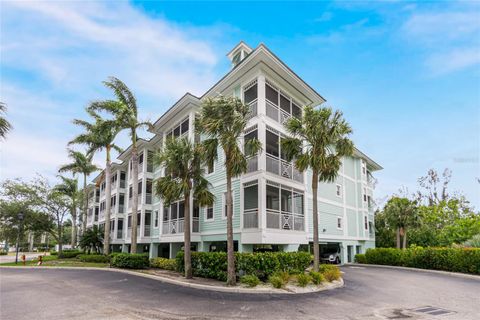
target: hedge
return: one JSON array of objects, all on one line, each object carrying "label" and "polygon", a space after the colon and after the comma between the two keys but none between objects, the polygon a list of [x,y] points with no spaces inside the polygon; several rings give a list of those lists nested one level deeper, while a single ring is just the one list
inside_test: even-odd
[{"label": "hedge", "polygon": [[176,270],[176,259],[172,259],[157,257],[159,258],[154,258],[150,259],[150,267],[155,268],[174,271]]},{"label": "hedge", "polygon": [[365,254],[356,254],[355,257],[355,262],[363,264],[366,264],[367,262]]},{"label": "hedge", "polygon": [[427,248],[416,247],[407,249],[384,248],[368,249],[366,253],[364,262],[357,260],[357,262],[362,263],[398,266],[437,270],[475,274],[480,274],[480,248]]},{"label": "hedge", "polygon": [[111,265],[112,267],[132,269],[143,269],[149,267],[149,260],[148,255],[144,254],[134,254],[124,253],[120,253],[114,255],[111,260]]},{"label": "hedge", "polygon": [[[260,280],[265,280],[275,273],[284,271],[293,274],[302,274],[311,263],[312,259],[310,254],[305,252],[265,252],[263,253],[235,253],[236,269],[237,274],[242,275],[256,275]],[[194,276],[209,278],[226,281],[227,277],[227,254],[223,252],[192,252],[192,267]],[[183,252],[181,251],[176,255],[177,271],[184,272],[184,259]]]},{"label": "hedge", "polygon": [[78,259],[83,262],[105,263],[109,263],[110,261],[110,257],[108,256],[103,255],[99,254],[82,254],[77,256]]},{"label": "hedge", "polygon": [[82,254],[82,252],[78,250],[63,250],[62,253],[61,257],[58,258],[74,258],[81,254]]}]

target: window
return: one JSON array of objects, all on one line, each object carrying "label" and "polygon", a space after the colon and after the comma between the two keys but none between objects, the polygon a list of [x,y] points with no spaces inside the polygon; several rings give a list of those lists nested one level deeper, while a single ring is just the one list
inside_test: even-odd
[{"label": "window", "polygon": [[181,123],[176,126],[166,134],[167,137],[171,137],[175,138],[185,134],[189,131],[189,119],[187,116]]},{"label": "window", "polygon": [[257,130],[255,130],[250,132],[244,136],[244,150],[245,154],[247,157],[252,156],[254,156],[253,151],[248,148],[247,147],[247,142],[254,139],[258,139],[258,137]]},{"label": "window", "polygon": [[285,95],[280,94],[280,107],[281,109],[289,114],[291,114],[290,101],[289,99],[284,96]]},{"label": "window", "polygon": [[128,217],[127,223],[127,227],[130,228],[131,228],[132,224],[132,217],[130,214]]},{"label": "window", "polygon": [[292,103],[292,115],[295,117],[300,119],[302,114],[301,108],[296,105],[297,104]]},{"label": "window", "polygon": [[139,165],[143,164],[144,156],[144,155],[142,152],[139,156],[139,160],[138,161]]},{"label": "window", "polygon": [[244,92],[244,103],[247,104],[257,99],[258,95],[257,88],[257,83],[255,83],[255,84],[246,90]]},{"label": "window", "polygon": [[336,193],[337,197],[341,197],[342,195],[342,186],[339,184],[337,184],[336,187]]},{"label": "window", "polygon": [[366,165],[364,161],[362,159],[361,163],[362,169],[362,175],[366,175]]},{"label": "window", "polygon": [[270,85],[266,84],[265,85],[265,89],[266,99],[278,106],[278,91],[271,87]]},{"label": "window", "polygon": [[364,224],[365,230],[368,230],[369,225],[368,221],[368,217],[366,216],[364,216]]},{"label": "window", "polygon": [[141,195],[142,193],[142,181],[141,179],[138,183],[138,194]]},{"label": "window", "polygon": [[280,156],[279,155],[279,139],[278,135],[267,130],[266,133],[266,153],[276,157]]},{"label": "window", "polygon": [[266,190],[266,202],[267,210],[278,211],[288,214],[304,215],[304,195],[301,193],[284,186],[274,186],[267,183]]},{"label": "window", "polygon": [[363,201],[366,202],[367,202],[367,191],[365,187],[363,189]]},{"label": "window", "polygon": [[343,228],[342,220],[344,220],[340,217],[337,217],[337,229],[342,230]]},{"label": "window", "polygon": [[276,210],[277,212],[280,208],[280,205],[279,188],[275,187],[276,186],[267,185],[266,189],[266,201],[267,209]]},{"label": "window", "polygon": [[214,173],[214,161],[212,160],[213,161],[209,161],[209,163],[208,163],[206,171],[207,171],[207,174],[211,174]]},{"label": "window", "polygon": [[154,226],[155,228],[158,227],[158,217],[159,219],[158,214],[158,210],[155,210],[154,215]]},{"label": "window", "polygon": [[205,209],[205,220],[213,220],[214,218],[214,211],[213,207],[209,207]]}]

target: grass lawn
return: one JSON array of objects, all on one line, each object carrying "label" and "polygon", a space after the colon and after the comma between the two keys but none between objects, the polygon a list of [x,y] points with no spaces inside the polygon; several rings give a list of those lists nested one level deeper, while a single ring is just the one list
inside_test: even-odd
[{"label": "grass lawn", "polygon": [[[109,263],[103,263],[83,262],[75,258],[65,259],[60,259],[56,256],[43,256],[43,262],[42,266],[68,267],[101,267],[99,268],[109,267]],[[0,266],[24,266],[21,261],[17,264],[14,262],[4,263],[0,264]],[[33,259],[35,260],[26,261],[25,266],[36,266],[38,262],[38,259]]]}]

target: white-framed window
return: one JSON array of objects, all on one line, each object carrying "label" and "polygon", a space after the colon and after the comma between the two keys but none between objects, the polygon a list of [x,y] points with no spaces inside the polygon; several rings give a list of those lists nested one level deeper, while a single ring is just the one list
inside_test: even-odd
[{"label": "white-framed window", "polygon": [[342,186],[339,184],[337,184],[336,187],[336,196],[338,197],[342,197]]},{"label": "white-framed window", "polygon": [[214,211],[213,206],[209,206],[211,207],[206,207],[205,210],[205,220],[208,221],[213,221],[214,219]]},{"label": "white-framed window", "polygon": [[366,164],[362,159],[361,164],[361,169],[362,167],[361,171],[362,169],[362,175],[366,175]]},{"label": "white-framed window", "polygon": [[[227,215],[227,201],[226,203],[227,196],[227,192],[224,192],[222,196],[222,219],[226,219]],[[234,193],[232,190],[232,217],[234,216],[233,207],[234,197]]]},{"label": "white-framed window", "polygon": [[213,174],[215,171],[215,166],[214,161],[210,161],[206,167],[206,171],[205,169],[207,175]]},{"label": "white-framed window", "polygon": [[363,187],[363,201],[366,202],[367,202],[367,191],[366,187]]},{"label": "white-framed window", "polygon": [[369,228],[368,217],[366,216],[364,216],[364,224],[365,230],[368,230]]},{"label": "white-framed window", "polygon": [[343,228],[343,218],[341,217],[337,217],[337,229],[342,230]]},{"label": "white-framed window", "polygon": [[158,226],[158,221],[159,217],[158,210],[155,210],[154,215],[154,227],[157,228]]}]

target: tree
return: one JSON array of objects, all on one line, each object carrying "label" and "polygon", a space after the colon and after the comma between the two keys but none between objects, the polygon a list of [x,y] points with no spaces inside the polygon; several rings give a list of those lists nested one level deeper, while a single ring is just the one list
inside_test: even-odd
[{"label": "tree", "polygon": [[452,172],[450,169],[446,168],[442,174],[442,178],[435,169],[429,169],[427,175],[419,178],[418,182],[421,189],[417,193],[419,199],[427,202],[431,206],[439,203],[450,198],[448,191],[448,186],[451,180]]},{"label": "tree", "polygon": [[[74,124],[78,125],[84,128],[84,132],[73,139],[69,144],[85,144],[88,148],[88,154],[92,155],[105,149],[106,157],[105,177],[106,187],[105,192],[107,201],[106,202],[103,254],[109,255],[110,245],[110,235],[111,193],[111,149],[115,150],[120,153],[123,150],[113,142],[120,130],[120,128],[115,120],[102,119],[94,110],[87,109],[87,111],[94,120],[94,123],[90,123],[86,121],[77,119],[74,120]],[[105,102],[99,101],[94,104],[100,106]]]},{"label": "tree", "polygon": [[5,139],[7,133],[12,129],[12,125],[10,123],[5,117],[3,114],[5,114],[7,109],[6,104],[0,102],[0,138]]},{"label": "tree", "polygon": [[97,253],[99,252],[99,248],[102,247],[103,239],[102,231],[100,229],[97,225],[93,225],[93,227],[92,228],[88,228],[81,237],[80,242],[80,246],[85,249],[87,249],[89,253],[92,249]]},{"label": "tree", "polygon": [[413,201],[406,198],[402,198],[394,196],[387,203],[383,211],[384,211],[388,225],[395,229],[396,235],[396,247],[405,249],[407,246],[407,231],[408,229],[417,225],[418,219],[418,212],[417,201],[413,200]]},{"label": "tree", "polygon": [[138,194],[138,164],[137,129],[144,128],[152,128],[152,124],[147,121],[139,121],[138,116],[138,110],[136,100],[133,94],[127,86],[120,80],[114,77],[110,77],[108,81],[104,81],[104,85],[112,90],[117,100],[107,100],[93,103],[89,106],[89,110],[96,111],[102,111],[107,112],[113,115],[117,123],[120,128],[128,130],[130,135],[132,146],[132,177],[133,181],[132,190],[132,223],[131,246],[131,253],[136,253],[137,249],[137,230]]},{"label": "tree", "polygon": [[63,165],[58,170],[60,173],[65,172],[71,172],[75,176],[78,174],[83,174],[83,207],[82,230],[85,231],[86,229],[87,218],[88,198],[87,181],[87,177],[92,173],[101,169],[92,163],[92,159],[93,155],[88,155],[81,152],[68,149],[68,156],[72,161],[71,163]]},{"label": "tree", "polygon": [[57,176],[62,180],[60,184],[56,185],[56,190],[61,194],[69,198],[71,204],[70,213],[72,218],[71,237],[71,244],[72,248],[76,247],[77,243],[77,222],[76,224],[77,218],[77,211],[78,205],[81,195],[81,193],[78,188],[78,183],[77,179],[73,179],[65,177],[60,175],[61,176]]},{"label": "tree", "polygon": [[195,127],[198,133],[206,135],[206,139],[202,143],[202,149],[208,163],[212,163],[217,157],[217,148],[221,147],[225,156],[225,163],[227,186],[226,198],[227,214],[227,285],[235,285],[236,281],[235,268],[233,234],[233,229],[232,182],[232,178],[239,176],[247,171],[247,161],[246,156],[256,153],[261,149],[260,142],[256,139],[250,139],[245,142],[245,149],[243,153],[240,147],[240,139],[243,135],[247,122],[247,115],[249,111],[249,107],[242,103],[239,98],[219,96],[215,98],[208,98],[203,102],[199,117],[196,122]]},{"label": "tree", "polygon": [[214,196],[208,189],[209,183],[203,176],[202,160],[203,156],[202,150],[198,145],[194,145],[185,138],[170,138],[166,140],[164,148],[154,155],[154,160],[157,165],[164,166],[167,174],[156,181],[155,188],[156,193],[163,199],[165,206],[170,206],[171,203],[184,197],[184,252],[185,274],[185,278],[192,278],[191,253],[190,199],[192,194],[197,206],[203,206],[212,205],[214,201]]},{"label": "tree", "polygon": [[349,137],[352,131],[348,123],[343,119],[343,115],[341,111],[333,111],[329,108],[324,108],[316,109],[311,106],[306,106],[303,110],[302,118],[292,117],[286,122],[285,127],[291,136],[282,140],[282,147],[285,152],[286,158],[290,161],[294,159],[295,166],[302,172],[308,169],[312,169],[313,220],[314,271],[318,271],[319,263],[319,242],[318,227],[319,229],[317,196],[318,190],[318,182],[333,182],[336,178],[341,165],[342,158],[353,154],[353,144]]}]

